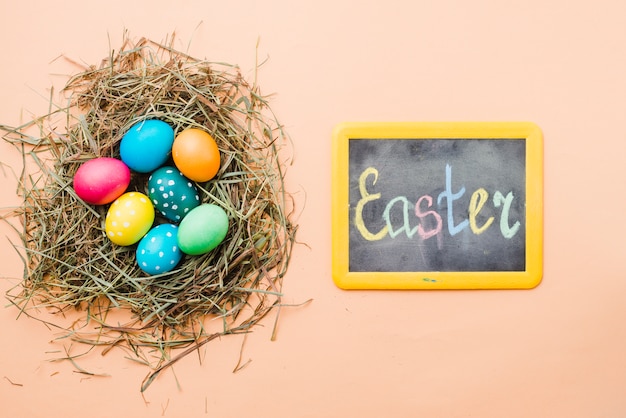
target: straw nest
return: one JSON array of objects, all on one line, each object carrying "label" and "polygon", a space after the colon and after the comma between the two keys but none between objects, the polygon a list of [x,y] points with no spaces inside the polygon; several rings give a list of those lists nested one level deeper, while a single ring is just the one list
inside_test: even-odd
[{"label": "straw nest", "polygon": [[[55,315],[77,310],[83,319],[66,328],[65,338],[92,346],[123,347],[133,353],[134,359],[152,368],[142,386],[144,391],[160,372],[200,346],[222,335],[247,332],[272,310],[280,311],[282,278],[287,270],[296,229],[289,217],[292,207],[284,187],[284,167],[278,150],[289,141],[257,85],[244,80],[236,66],[196,59],[172,48],[172,42],[161,44],[145,39],[133,42],[126,38],[118,52],[113,51],[99,66],[92,66],[70,78],[64,90],[69,99],[67,106],[52,108],[49,114],[18,128],[3,127],[6,139],[21,149],[26,168],[19,179],[18,193],[23,197],[23,205],[14,213],[21,221],[21,245],[16,245],[25,264],[24,279],[6,295],[22,314],[34,317],[44,308]],[[218,175],[206,183],[198,184],[202,201],[219,205],[228,213],[230,221],[228,235],[218,248],[202,256],[186,256],[176,270],[156,276],[148,276],[139,269],[135,260],[135,248],[115,246],[104,234],[104,221],[108,206],[90,206],[77,197],[72,187],[73,176],[82,163],[95,157],[119,157],[119,143],[126,130],[135,123],[149,118],[156,118],[167,122],[177,131],[191,127],[203,128],[214,137],[219,146],[222,162]],[[133,173],[129,189],[146,193],[147,175]],[[106,316],[114,309],[130,312],[126,323],[109,323]],[[218,319],[219,329],[211,330],[207,319]]]}]

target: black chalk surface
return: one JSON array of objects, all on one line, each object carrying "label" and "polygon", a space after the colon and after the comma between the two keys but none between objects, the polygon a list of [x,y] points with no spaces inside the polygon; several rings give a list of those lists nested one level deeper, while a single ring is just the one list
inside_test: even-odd
[{"label": "black chalk surface", "polygon": [[[349,271],[387,272],[414,271],[428,272],[437,271],[523,271],[525,267],[525,140],[504,138],[490,139],[367,139],[355,138],[349,140],[349,202],[350,206],[349,239]],[[470,223],[469,207],[473,195],[475,200],[482,198],[482,207],[474,216],[474,229]],[[360,231],[364,228],[371,233],[378,233],[385,228],[389,231],[379,239],[369,239]],[[360,192],[360,183],[365,186],[366,194]],[[416,216],[416,204],[419,200],[420,205]]]}]

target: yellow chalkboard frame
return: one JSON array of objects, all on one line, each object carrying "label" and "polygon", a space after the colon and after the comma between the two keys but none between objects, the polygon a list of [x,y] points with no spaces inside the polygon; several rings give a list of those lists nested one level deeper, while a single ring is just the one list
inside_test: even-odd
[{"label": "yellow chalkboard frame", "polygon": [[[332,158],[332,274],[334,284],[343,289],[527,289],[536,287],[542,281],[543,271],[543,136],[539,126],[529,122],[346,122],[337,125],[333,131]],[[349,272],[349,139],[365,139],[444,139],[448,138],[489,139],[499,138],[526,139],[526,255],[525,271],[443,272]]]}]

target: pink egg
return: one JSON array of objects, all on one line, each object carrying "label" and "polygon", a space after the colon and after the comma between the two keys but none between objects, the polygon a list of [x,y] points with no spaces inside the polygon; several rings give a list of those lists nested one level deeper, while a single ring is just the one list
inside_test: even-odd
[{"label": "pink egg", "polygon": [[92,159],[82,164],[75,174],[74,179],[73,186],[76,193],[81,199],[90,204],[97,205],[103,205],[112,202],[124,193],[129,185],[130,181],[130,169],[119,159],[104,157]]}]

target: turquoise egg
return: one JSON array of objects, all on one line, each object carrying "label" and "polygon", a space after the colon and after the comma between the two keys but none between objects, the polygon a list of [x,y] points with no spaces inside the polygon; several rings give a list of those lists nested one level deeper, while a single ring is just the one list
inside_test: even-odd
[{"label": "turquoise egg", "polygon": [[177,234],[178,226],[170,224],[162,224],[153,228],[140,240],[136,250],[136,259],[139,266],[143,271],[151,275],[159,274],[168,272],[174,269],[182,258],[183,254],[178,246],[177,239]]},{"label": "turquoise egg", "polygon": [[200,196],[197,188],[192,181],[185,177],[178,169],[169,166],[165,166],[158,169],[151,174],[148,180],[148,195],[158,213],[170,220],[177,223],[181,221],[192,209],[200,205]]},{"label": "turquoise egg", "polygon": [[170,125],[163,121],[155,119],[150,119],[134,124],[123,136],[120,143],[120,156],[122,160],[130,169],[140,173],[148,173],[158,168],[164,164],[170,156],[174,139],[174,130]]}]

